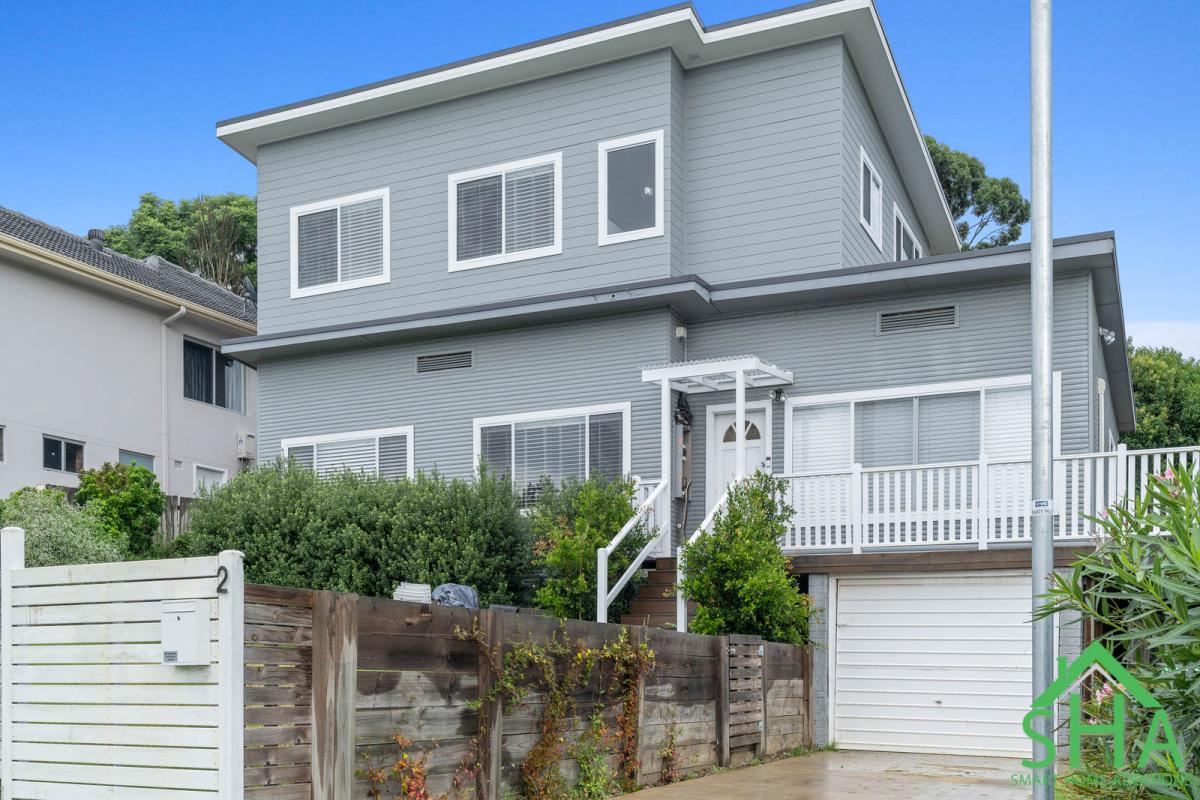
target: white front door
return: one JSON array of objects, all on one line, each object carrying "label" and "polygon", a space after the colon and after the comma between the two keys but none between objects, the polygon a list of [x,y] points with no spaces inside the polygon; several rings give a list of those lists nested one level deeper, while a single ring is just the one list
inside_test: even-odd
[{"label": "white front door", "polygon": [[[736,476],[736,415],[734,411],[719,411],[713,415],[713,424],[710,430],[713,438],[708,447],[709,476],[706,487],[709,493],[709,507],[717,500]],[[766,410],[762,408],[748,408],[745,415],[746,427],[746,469],[749,474],[761,467],[770,472],[770,444]]]}]

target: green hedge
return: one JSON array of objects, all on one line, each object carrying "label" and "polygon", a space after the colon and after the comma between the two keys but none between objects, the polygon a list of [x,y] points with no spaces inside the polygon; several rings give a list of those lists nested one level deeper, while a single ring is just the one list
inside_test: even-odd
[{"label": "green hedge", "polygon": [[518,602],[531,560],[528,527],[510,483],[488,474],[472,482],[421,473],[413,480],[390,480],[348,472],[323,478],[293,463],[280,461],[242,474],[194,502],[189,511],[191,529],[177,541],[177,555],[209,555],[228,548],[242,551],[246,558],[246,579],[252,582],[349,592],[389,598],[400,580],[435,584],[455,582],[474,586],[484,604]]},{"label": "green hedge", "polygon": [[68,502],[62,491],[25,488],[0,501],[0,527],[14,526],[25,529],[25,567],[53,566],[69,564],[114,562],[122,560],[123,541],[109,529],[93,505],[82,509]]}]

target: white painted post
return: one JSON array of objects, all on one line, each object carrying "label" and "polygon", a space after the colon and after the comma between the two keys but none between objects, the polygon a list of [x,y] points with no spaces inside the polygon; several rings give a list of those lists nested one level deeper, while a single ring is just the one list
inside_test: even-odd
[{"label": "white painted post", "polygon": [[687,603],[682,591],[681,586],[684,577],[683,564],[683,549],[681,545],[676,551],[676,630],[680,632],[687,632]]},{"label": "white painted post", "polygon": [[225,579],[218,593],[218,628],[219,634],[218,657],[218,718],[219,722],[218,745],[219,766],[218,771],[219,800],[242,800],[244,793],[244,555],[238,551],[222,551],[218,556],[218,579]]},{"label": "white painted post", "polygon": [[853,554],[860,554],[862,550],[862,543],[864,534],[863,527],[863,475],[861,463],[853,463],[851,469],[849,501],[850,521],[850,531],[852,550]]},{"label": "white painted post", "polygon": [[0,797],[9,798],[13,797],[12,780],[12,725],[13,721],[12,684],[12,570],[24,568],[25,540],[25,530],[15,527],[6,527],[0,533]]},{"label": "white painted post", "polygon": [[597,604],[596,617],[597,622],[605,624],[608,620],[608,604],[607,600],[608,588],[608,569],[607,552],[605,547],[598,547],[597,552],[597,585],[596,600]]},{"label": "white painted post", "polygon": [[1129,457],[1127,451],[1127,447],[1123,442],[1117,445],[1116,458],[1116,490],[1114,495],[1113,502],[1117,504],[1126,505],[1128,498],[1128,494],[1127,489]]},{"label": "white painted post", "polygon": [[746,476],[745,428],[745,404],[746,400],[745,393],[745,374],[743,369],[737,369],[735,375],[735,422],[736,430],[735,473],[736,479],[740,480]]},{"label": "white painted post", "polygon": [[[672,493],[672,458],[673,424],[671,408],[671,386],[669,380],[665,379],[660,383],[661,409],[660,479],[666,486],[661,497],[669,497]],[[670,552],[671,544],[672,520],[669,513],[665,516],[658,515],[660,543],[655,546],[655,553]],[[666,541],[665,548],[662,542],[663,537]],[[686,517],[686,508],[683,515]]]},{"label": "white painted post", "polygon": [[977,518],[977,535],[979,539],[978,546],[980,550],[986,550],[988,546],[989,531],[992,518],[990,504],[989,474],[990,466],[986,453],[981,452],[979,459],[979,474],[977,488],[976,504],[979,511]]}]

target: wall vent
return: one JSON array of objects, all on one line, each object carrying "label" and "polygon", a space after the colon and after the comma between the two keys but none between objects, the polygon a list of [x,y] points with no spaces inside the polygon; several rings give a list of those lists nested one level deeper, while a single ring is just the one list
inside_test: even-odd
[{"label": "wall vent", "polygon": [[416,370],[418,374],[444,371],[449,370],[471,368],[473,364],[473,351],[467,351],[416,356]]},{"label": "wall vent", "polygon": [[880,312],[878,316],[878,334],[897,333],[954,327],[958,326],[957,305],[889,312]]}]

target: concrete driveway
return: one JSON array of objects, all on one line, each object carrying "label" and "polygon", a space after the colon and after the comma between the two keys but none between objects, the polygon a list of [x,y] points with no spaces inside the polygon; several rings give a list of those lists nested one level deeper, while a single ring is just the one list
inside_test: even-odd
[{"label": "concrete driveway", "polygon": [[858,752],[824,752],[782,760],[761,766],[740,769],[639,792],[639,800],[840,800],[844,798],[861,797],[880,800],[1028,800],[1032,795],[1030,788],[1014,786],[1009,776],[1023,772],[1019,760],[1011,759]]}]

